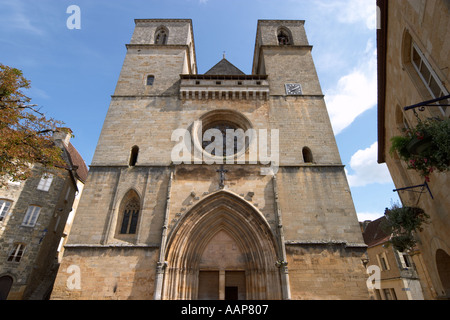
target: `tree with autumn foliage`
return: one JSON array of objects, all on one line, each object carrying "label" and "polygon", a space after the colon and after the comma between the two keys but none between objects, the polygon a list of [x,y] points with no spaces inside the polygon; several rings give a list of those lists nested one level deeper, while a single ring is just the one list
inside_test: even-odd
[{"label": "tree with autumn foliage", "polygon": [[65,163],[62,156],[62,150],[56,146],[52,137],[54,133],[63,123],[47,117],[34,105],[30,104],[31,99],[24,94],[22,90],[30,88],[30,83],[23,75],[22,71],[17,69],[6,66],[0,63],[0,188],[6,186],[9,181],[22,181],[31,176],[33,164],[38,163],[47,169],[58,167],[64,167]]}]

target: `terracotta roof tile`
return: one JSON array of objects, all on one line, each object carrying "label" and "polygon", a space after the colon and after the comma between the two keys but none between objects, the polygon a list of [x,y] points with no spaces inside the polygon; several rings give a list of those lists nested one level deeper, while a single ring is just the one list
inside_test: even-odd
[{"label": "terracotta roof tile", "polygon": [[363,233],[364,242],[370,247],[376,245],[383,243],[389,240],[390,236],[390,235],[384,232],[382,228],[382,224],[386,221],[386,219],[383,215],[383,217],[369,223]]},{"label": "terracotta roof tile", "polygon": [[86,181],[88,173],[88,169],[83,159],[79,153],[73,145],[69,141],[69,145],[65,147],[70,157],[70,161],[72,162],[72,165],[77,167],[76,172],[76,173],[78,177],[83,183]]}]

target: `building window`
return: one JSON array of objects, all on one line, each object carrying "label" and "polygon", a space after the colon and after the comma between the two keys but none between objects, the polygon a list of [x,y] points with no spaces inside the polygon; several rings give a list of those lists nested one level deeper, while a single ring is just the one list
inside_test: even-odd
[{"label": "building window", "polygon": [[129,166],[134,167],[136,165],[138,158],[139,151],[139,147],[137,146],[133,146],[131,150],[130,158],[129,162]]},{"label": "building window", "polygon": [[377,254],[377,258],[379,263],[379,265],[383,271],[391,270],[390,269],[387,259],[385,252],[381,254]]},{"label": "building window", "polygon": [[0,222],[4,220],[10,208],[12,203],[10,201],[4,200],[0,200]]},{"label": "building window", "polygon": [[412,263],[411,257],[409,255],[404,253],[400,253],[402,267],[405,269],[411,268],[413,266]]},{"label": "building window", "polygon": [[[244,154],[251,145],[255,146],[256,141],[254,131],[250,122],[240,113],[228,110],[216,110],[207,113],[198,119],[191,130],[191,136],[193,139],[194,147],[208,158],[212,156],[219,157],[223,157],[223,159],[231,159],[234,157],[239,157]],[[250,154],[250,158],[254,155]]]},{"label": "building window", "polygon": [[121,227],[120,232],[122,234],[136,234],[137,226],[139,215],[140,207],[139,202],[137,199],[133,199],[129,201],[128,201],[124,209]]},{"label": "building window", "polygon": [[280,28],[278,31],[277,37],[278,39],[278,44],[281,45],[291,45],[292,43],[292,41],[290,33],[286,28]]},{"label": "building window", "polygon": [[383,292],[385,296],[386,301],[387,300],[397,300],[397,297],[394,289],[392,288],[388,288],[390,289],[383,289]]},{"label": "building window", "polygon": [[[203,140],[202,145],[203,149],[208,151],[208,153],[214,156],[231,156],[236,154],[245,148],[245,146],[249,144],[248,138],[242,128],[234,122],[218,121],[206,125],[203,129]],[[215,141],[218,136],[222,137],[221,144]],[[238,134],[242,132],[242,135]]]},{"label": "building window", "polygon": [[305,163],[313,163],[313,158],[311,150],[307,147],[304,147],[302,151],[303,157]]},{"label": "building window", "polygon": [[24,244],[16,244],[12,251],[11,251],[7,261],[12,262],[20,262],[24,252],[25,246]]},{"label": "building window", "polygon": [[[413,41],[411,44],[411,62],[415,70],[419,76],[425,86],[433,98],[438,98],[449,95],[448,91],[440,80],[427,60],[424,55],[418,47]],[[449,112],[449,108],[446,106],[441,106],[440,108],[442,113],[446,116]],[[448,100],[443,100],[438,103],[442,104],[448,104]]]},{"label": "building window", "polygon": [[381,256],[380,259],[383,271],[384,270],[388,270],[388,269],[385,257],[383,256]]},{"label": "building window", "polygon": [[147,78],[146,85],[149,86],[153,86],[155,77],[152,75],[151,75],[147,76]]},{"label": "building window", "polygon": [[37,189],[43,191],[49,191],[51,185],[54,177],[53,174],[45,173],[44,173],[38,185]]},{"label": "building window", "polygon": [[168,36],[168,32],[166,28],[162,27],[161,27],[156,31],[155,36],[155,44],[160,45],[165,45],[167,44]]},{"label": "building window", "polygon": [[38,218],[40,213],[41,207],[35,206],[29,206],[21,226],[34,227]]},{"label": "building window", "polygon": [[398,105],[397,105],[396,109],[395,118],[397,126],[399,131],[403,131],[403,129],[409,129],[410,127],[407,118],[406,118],[402,108]]},{"label": "building window", "polygon": [[376,300],[382,300],[381,293],[379,289],[375,289]]}]

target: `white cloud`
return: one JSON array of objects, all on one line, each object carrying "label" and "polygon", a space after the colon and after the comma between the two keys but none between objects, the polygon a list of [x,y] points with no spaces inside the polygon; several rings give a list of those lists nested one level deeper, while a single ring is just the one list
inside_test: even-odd
[{"label": "white cloud", "polygon": [[375,48],[372,40],[369,40],[362,61],[349,73],[340,78],[335,88],[330,89],[326,93],[326,99],[328,110],[335,135],[337,135],[350,125],[357,117],[377,104],[377,57]]},{"label": "white cloud", "polygon": [[378,219],[382,217],[385,214],[383,213],[378,213],[380,212],[375,213],[365,212],[359,212],[361,213],[357,213],[358,221],[362,221],[361,222],[369,220],[369,221],[373,221]]},{"label": "white cloud", "polygon": [[351,0],[346,2],[348,3],[343,6],[343,15],[340,17],[338,17],[341,21],[351,23],[360,22],[364,22],[368,29],[372,30],[376,29],[376,0],[369,1],[365,0]]},{"label": "white cloud", "polygon": [[31,34],[40,35],[44,34],[43,30],[33,23],[29,15],[25,11],[30,8],[25,8],[23,3],[19,1],[0,1],[0,6],[2,9],[3,14],[0,15],[1,26],[3,30],[21,30],[27,32]]},{"label": "white cloud", "polygon": [[320,10],[326,10],[329,12],[333,12],[339,22],[351,24],[356,23],[363,23],[368,29],[372,30],[376,30],[377,20],[377,9],[375,0],[367,1],[369,0],[334,0],[332,1],[327,0],[323,1],[319,1],[316,3],[320,6]]},{"label": "white cloud", "polygon": [[37,98],[48,99],[50,98],[49,94],[44,90],[40,89],[35,86],[33,86],[29,89],[24,91],[27,96],[33,99]]},{"label": "white cloud", "polygon": [[391,177],[386,165],[377,163],[377,157],[378,143],[376,142],[371,146],[364,150],[357,151],[352,157],[350,161],[350,167],[354,173],[350,174],[346,171],[348,180],[350,187],[362,187],[367,185],[376,183],[380,184],[391,183],[392,181]]}]

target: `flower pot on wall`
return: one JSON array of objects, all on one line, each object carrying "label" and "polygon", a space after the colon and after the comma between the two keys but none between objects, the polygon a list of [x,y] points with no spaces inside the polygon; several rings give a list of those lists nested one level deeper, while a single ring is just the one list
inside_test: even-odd
[{"label": "flower pot on wall", "polygon": [[412,154],[419,155],[430,149],[432,146],[432,136],[426,136],[422,138],[414,138],[409,142],[407,146],[407,150]]}]

